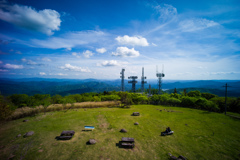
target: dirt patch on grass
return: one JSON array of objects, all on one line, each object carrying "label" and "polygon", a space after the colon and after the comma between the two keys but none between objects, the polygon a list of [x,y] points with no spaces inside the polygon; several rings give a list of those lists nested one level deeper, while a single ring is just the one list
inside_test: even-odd
[{"label": "dirt patch on grass", "polygon": [[109,123],[107,123],[107,121],[105,117],[103,116],[105,115],[98,115],[98,119],[97,117],[99,128],[102,129],[107,129],[109,125]]}]

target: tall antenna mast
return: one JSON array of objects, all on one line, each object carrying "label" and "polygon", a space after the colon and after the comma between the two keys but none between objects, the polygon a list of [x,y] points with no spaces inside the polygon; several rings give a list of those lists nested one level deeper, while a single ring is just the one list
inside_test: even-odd
[{"label": "tall antenna mast", "polygon": [[144,78],[144,67],[142,67],[142,71],[141,84],[141,91],[143,94],[144,90],[144,84],[148,82],[144,81],[146,78],[145,76]]},{"label": "tall antenna mast", "polygon": [[[156,75],[158,79],[158,94],[161,94],[162,78],[163,77],[165,77],[165,74],[164,74],[162,69],[162,73],[158,73],[158,68],[157,66],[156,73],[157,71]],[[163,65],[163,67],[164,67],[164,66]]]},{"label": "tall antenna mast", "polygon": [[124,92],[125,91],[124,82],[124,77],[125,79],[124,73],[125,69],[121,69],[123,70],[120,72],[121,77],[120,75],[121,81],[121,91]]},{"label": "tall antenna mast", "polygon": [[135,84],[137,83],[136,79],[139,77],[136,76],[131,76],[127,78],[129,79],[133,79],[127,82],[130,83],[132,83],[132,92],[136,93],[135,92]]}]

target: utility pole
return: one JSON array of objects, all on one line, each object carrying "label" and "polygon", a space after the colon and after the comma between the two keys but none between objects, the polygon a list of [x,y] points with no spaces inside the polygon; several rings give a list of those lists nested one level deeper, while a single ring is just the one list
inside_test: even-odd
[{"label": "utility pole", "polygon": [[225,114],[226,116],[227,108],[227,87],[228,87],[226,82],[225,89]]},{"label": "utility pole", "polygon": [[227,88],[231,86],[226,85],[228,84],[226,82],[225,86],[222,87],[225,87],[225,114],[226,116],[227,108]]}]

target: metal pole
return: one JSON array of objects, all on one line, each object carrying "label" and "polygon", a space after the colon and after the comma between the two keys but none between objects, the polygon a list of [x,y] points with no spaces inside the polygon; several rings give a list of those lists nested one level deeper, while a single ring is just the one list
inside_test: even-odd
[{"label": "metal pole", "polygon": [[225,91],[225,114],[226,116],[227,108],[227,87],[228,87],[226,82]]}]

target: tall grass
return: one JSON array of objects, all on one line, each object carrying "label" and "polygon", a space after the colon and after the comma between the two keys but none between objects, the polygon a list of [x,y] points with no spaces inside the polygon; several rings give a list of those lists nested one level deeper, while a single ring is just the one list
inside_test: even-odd
[{"label": "tall grass", "polygon": [[103,102],[85,102],[69,104],[52,104],[45,108],[41,105],[34,108],[27,107],[17,108],[14,112],[9,118],[8,116],[8,120],[12,120],[21,118],[29,116],[35,116],[36,114],[44,112],[59,111],[72,109],[83,108],[104,108],[115,107],[119,106],[120,102],[121,101],[105,101]]}]

